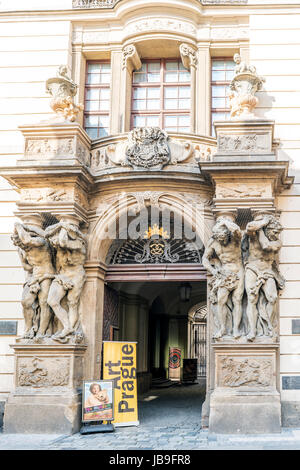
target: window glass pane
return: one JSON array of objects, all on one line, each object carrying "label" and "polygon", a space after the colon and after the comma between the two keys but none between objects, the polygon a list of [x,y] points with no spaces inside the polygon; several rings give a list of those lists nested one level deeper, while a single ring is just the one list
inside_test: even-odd
[{"label": "window glass pane", "polygon": [[100,64],[101,66],[101,72],[107,73],[110,72],[111,67],[110,64],[106,63],[108,64]]},{"label": "window glass pane", "polygon": [[109,123],[109,118],[108,116],[104,116],[100,115],[99,118],[99,123],[100,127],[108,127]]},{"label": "window glass pane", "polygon": [[165,88],[165,98],[177,98],[178,94],[178,87],[172,87],[168,86],[166,87]]},{"label": "window glass pane", "polygon": [[145,110],[146,108],[146,100],[134,100],[133,103],[133,109],[136,110]]},{"label": "window glass pane", "polygon": [[212,107],[215,108],[225,108],[225,98],[212,98]]},{"label": "window glass pane", "polygon": [[110,82],[110,74],[108,74],[104,73],[106,74],[101,74],[101,83],[109,84]]},{"label": "window glass pane", "polygon": [[232,80],[235,74],[234,75],[234,71],[226,71],[226,81]]},{"label": "window glass pane", "polygon": [[146,74],[145,73],[141,73],[135,72],[133,75],[133,83],[138,83],[145,82],[147,81],[146,76]]},{"label": "window glass pane", "polygon": [[178,82],[178,73],[176,72],[166,72],[165,75],[165,81],[168,82]]},{"label": "window glass pane", "polygon": [[92,115],[88,116],[86,116],[85,123],[86,126],[89,127],[97,127],[98,125],[98,116]]},{"label": "window glass pane", "polygon": [[173,70],[178,70],[178,61],[168,61],[165,63],[165,67],[167,71],[171,70],[175,71]]},{"label": "window glass pane", "polygon": [[189,126],[190,124],[190,118],[191,117],[183,115],[185,116],[179,116],[179,117],[178,121],[180,126]]},{"label": "window glass pane", "polygon": [[189,82],[190,80],[190,73],[187,71],[183,72],[180,72],[179,77],[179,82]]},{"label": "window glass pane", "polygon": [[225,71],[213,71],[212,74],[212,81],[225,81]]},{"label": "window glass pane", "polygon": [[160,98],[160,88],[156,88],[150,87],[148,89],[148,98]]},{"label": "window glass pane", "polygon": [[100,64],[98,63],[89,63],[88,66],[88,73],[100,73]]},{"label": "window glass pane", "polygon": [[176,99],[173,100],[169,99],[165,99],[165,109],[178,109],[178,100]]},{"label": "window glass pane", "polygon": [[182,98],[190,98],[190,87],[186,86],[182,87],[179,87],[179,97]]},{"label": "window glass pane", "polygon": [[225,68],[225,62],[220,60],[213,60],[212,63],[212,70],[221,70],[219,69],[224,70]]},{"label": "window glass pane", "polygon": [[99,138],[100,138],[104,137],[108,135],[108,129],[106,128],[99,128]]},{"label": "window glass pane", "polygon": [[159,110],[160,108],[160,101],[158,100],[148,100],[147,103],[147,109],[150,110]]},{"label": "window glass pane", "polygon": [[98,111],[99,109],[99,101],[87,101],[85,107],[86,111]]},{"label": "window glass pane", "polygon": [[108,88],[101,88],[100,91],[100,99],[103,100],[108,100],[110,97],[110,89]]},{"label": "window glass pane", "polygon": [[148,73],[147,77],[147,81],[151,83],[156,82],[154,83],[160,82],[160,74],[158,73],[159,74],[153,73]]},{"label": "window glass pane", "polygon": [[147,119],[147,126],[155,126],[153,127],[159,126],[159,116],[148,116]]},{"label": "window glass pane", "polygon": [[99,88],[88,89],[87,91],[86,98],[88,100],[99,100],[100,95],[100,91]]},{"label": "window glass pane", "polygon": [[101,101],[100,104],[100,110],[103,111],[108,111],[110,107],[110,102],[107,100],[103,100],[105,101]]},{"label": "window glass pane", "polygon": [[218,86],[212,86],[212,97],[224,97],[225,95],[225,89],[226,87],[222,85]]},{"label": "window glass pane", "polygon": [[160,70],[160,62],[149,62],[148,65],[148,72],[159,72]]},{"label": "window glass pane", "polygon": [[134,127],[144,127],[146,122],[146,117],[144,116],[134,116]]},{"label": "window glass pane", "polygon": [[134,88],[133,93],[134,98],[145,99],[146,97],[146,88],[142,87],[144,88]]},{"label": "window glass pane", "polygon": [[190,107],[190,100],[188,99],[182,99],[180,100],[179,101],[179,109],[189,109]]},{"label": "window glass pane", "polygon": [[187,71],[187,70],[184,66],[182,62],[179,62],[179,70],[182,70]]},{"label": "window glass pane", "polygon": [[146,72],[147,70],[147,64],[146,63],[142,63],[142,65],[140,69],[139,68],[139,72]]},{"label": "window glass pane", "polygon": [[177,126],[177,116],[167,115],[165,117],[165,126],[168,127]]},{"label": "window glass pane", "polygon": [[88,84],[100,84],[100,75],[96,74],[88,74]]},{"label": "window glass pane", "polygon": [[98,129],[96,128],[86,128],[86,131],[92,140],[97,139],[98,137]]},{"label": "window glass pane", "polygon": [[225,62],[226,66],[226,69],[234,70],[234,69],[236,65],[234,61],[229,60]]}]

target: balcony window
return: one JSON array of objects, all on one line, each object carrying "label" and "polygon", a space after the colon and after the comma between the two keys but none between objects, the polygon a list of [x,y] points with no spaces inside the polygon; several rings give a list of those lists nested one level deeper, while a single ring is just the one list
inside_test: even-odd
[{"label": "balcony window", "polygon": [[149,126],[160,127],[168,132],[183,133],[190,132],[191,85],[190,84],[190,72],[185,68],[180,60],[174,59],[162,59],[160,60],[145,60],[142,65],[141,69],[133,73],[132,96],[132,107],[131,128]]},{"label": "balcony window", "polygon": [[107,136],[109,133],[109,127],[110,93],[111,71],[110,62],[93,62],[87,62],[87,67],[85,91],[84,128],[92,140],[98,139]]}]

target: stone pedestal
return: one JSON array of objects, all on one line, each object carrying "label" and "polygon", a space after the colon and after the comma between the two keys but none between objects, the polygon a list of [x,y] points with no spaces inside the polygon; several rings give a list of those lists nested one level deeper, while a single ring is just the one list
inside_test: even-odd
[{"label": "stone pedestal", "polygon": [[209,428],[210,432],[231,434],[279,433],[281,429],[281,411],[280,398],[276,382],[276,372],[278,345],[257,343],[251,344],[226,344],[222,343],[213,345],[215,360],[215,388],[210,399],[210,407]]},{"label": "stone pedestal", "polygon": [[83,356],[86,349],[85,345],[74,345],[14,344],[16,362],[15,366],[14,389],[11,393],[5,406],[4,423],[4,433],[42,433],[71,434],[79,431],[81,424],[81,400],[83,373]]}]

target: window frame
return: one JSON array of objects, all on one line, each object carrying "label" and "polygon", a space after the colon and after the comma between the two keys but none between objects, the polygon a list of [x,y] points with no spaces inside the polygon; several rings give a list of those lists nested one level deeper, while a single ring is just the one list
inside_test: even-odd
[{"label": "window frame", "polygon": [[[189,82],[169,82],[165,81],[166,63],[169,62],[173,62],[182,63],[181,59],[177,57],[171,58],[166,58],[154,59],[142,58],[142,64],[155,63],[160,62],[160,80],[156,82],[142,82],[134,83],[134,73],[140,71],[133,71],[132,77],[131,94],[131,105],[130,128],[131,130],[135,128],[134,123],[135,116],[158,116],[158,127],[164,130],[165,128],[165,119],[166,115],[179,116],[186,116],[190,117],[189,130],[185,132],[191,133],[192,124],[191,121],[192,118],[191,113],[191,103],[189,109],[165,109],[165,87],[178,87],[183,86],[190,89],[190,103],[191,101],[192,84],[191,75]],[[160,102],[160,107],[156,110],[134,110],[134,103],[135,99],[134,94],[134,88],[160,88],[159,98]],[[180,133],[180,131],[167,131],[170,132]],[[188,74],[191,70],[185,69]]]},{"label": "window frame", "polygon": [[[230,107],[226,108],[227,107],[214,108],[213,105],[213,87],[216,86],[223,86],[228,87],[231,82],[231,78],[230,80],[213,80],[213,62],[216,61],[224,61],[224,62],[228,61],[233,62],[233,57],[226,56],[223,57],[212,57],[211,59],[210,82],[211,82],[210,91],[211,106],[210,113],[210,121],[211,135],[214,136],[214,125],[213,114],[218,113],[230,113]],[[224,97],[226,101],[226,93]],[[226,68],[222,70],[226,71]]]},{"label": "window frame", "polygon": [[[86,129],[89,128],[93,128],[86,125],[86,120],[88,116],[108,116],[108,132],[107,136],[98,136],[94,139],[91,138],[91,140],[96,140],[110,136],[111,108],[111,93],[112,77],[111,60],[107,59],[101,60],[87,60],[86,63],[85,75],[84,96],[83,126],[86,132],[88,133]],[[87,111],[86,106],[87,100],[87,95],[89,90],[94,89],[104,89],[104,88],[109,90],[109,105],[107,110]],[[88,84],[88,77],[89,73],[88,70],[90,64],[110,64],[110,82],[102,84],[101,83],[97,84]],[[100,129],[106,129],[98,126],[94,128],[97,129],[97,135]],[[100,103],[100,96],[99,101]]]}]

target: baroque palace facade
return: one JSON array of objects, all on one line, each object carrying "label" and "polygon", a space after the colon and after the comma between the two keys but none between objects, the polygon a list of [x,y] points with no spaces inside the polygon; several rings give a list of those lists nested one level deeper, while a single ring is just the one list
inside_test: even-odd
[{"label": "baroque palace facade", "polygon": [[150,388],[151,377],[168,378],[169,347],[178,347],[183,358],[198,358],[198,377],[206,377],[206,398],[202,411],[202,425],[215,432],[280,432],[281,426],[300,426],[300,194],[299,190],[300,112],[300,8],[298,0],[275,2],[267,0],[47,0],[1,0],[0,5],[0,159],[0,400],[4,416],[4,432],[77,432],[80,425],[82,380],[101,378],[103,341],[137,341],[137,381],[140,393]]}]

